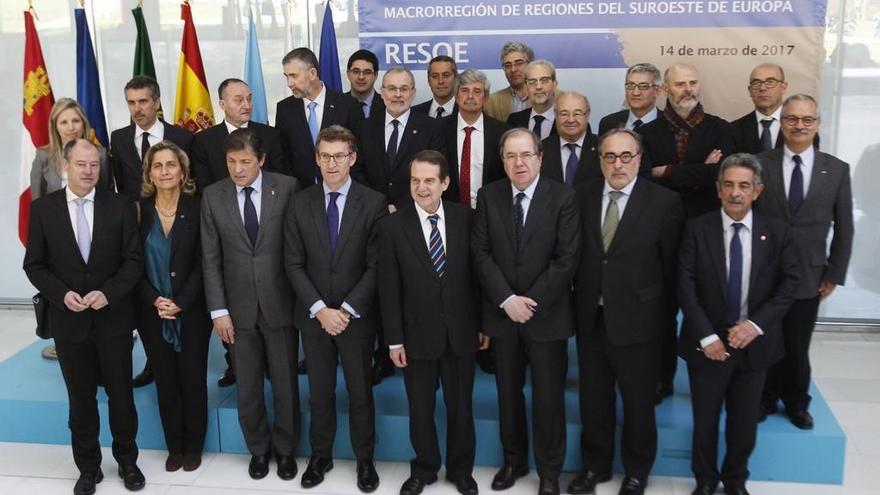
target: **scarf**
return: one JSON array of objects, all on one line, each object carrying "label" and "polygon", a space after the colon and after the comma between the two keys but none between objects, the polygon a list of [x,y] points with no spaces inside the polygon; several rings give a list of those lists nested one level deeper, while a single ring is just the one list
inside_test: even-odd
[{"label": "scarf", "polygon": [[686,119],[682,119],[672,108],[670,104],[666,105],[662,114],[673,129],[676,143],[677,164],[684,163],[687,150],[690,133],[703,121],[705,115],[701,103],[698,103],[692,110]]}]

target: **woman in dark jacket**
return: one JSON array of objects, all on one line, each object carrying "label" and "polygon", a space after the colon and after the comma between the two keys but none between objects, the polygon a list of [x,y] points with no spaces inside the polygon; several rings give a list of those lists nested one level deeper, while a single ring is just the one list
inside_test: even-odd
[{"label": "woman in dark jacket", "polygon": [[156,383],[160,415],[169,454],[166,461],[166,471],[186,470],[191,472],[199,467],[207,426],[207,357],[212,325],[206,309],[202,277],[198,202],[193,196],[194,187],[190,175],[189,161],[185,153],[172,142],[163,141],[151,147],[145,155],[142,194],[139,204],[140,231],[144,246],[145,274],[139,289],[141,302],[139,328],[148,357],[152,365]]}]

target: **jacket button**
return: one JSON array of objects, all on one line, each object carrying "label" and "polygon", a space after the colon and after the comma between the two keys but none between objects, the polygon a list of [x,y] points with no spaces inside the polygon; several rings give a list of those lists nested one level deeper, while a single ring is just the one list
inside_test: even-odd
[{"label": "jacket button", "polygon": [[172,271],[170,274],[171,277],[176,277],[176,272]]},{"label": "jacket button", "polygon": [[392,186],[393,184],[393,182],[388,182],[388,186]]},{"label": "jacket button", "polygon": [[603,259],[602,262],[603,264],[607,264],[608,262],[608,260],[607,259]]}]

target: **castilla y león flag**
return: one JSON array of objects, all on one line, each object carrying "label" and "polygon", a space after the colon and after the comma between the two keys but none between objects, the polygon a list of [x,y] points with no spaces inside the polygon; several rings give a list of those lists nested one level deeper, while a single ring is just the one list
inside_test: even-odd
[{"label": "castilla y le\u00f3n flag", "polygon": [[176,97],[174,112],[174,121],[176,125],[187,128],[192,132],[196,132],[214,125],[214,117],[196,32],[193,21],[190,6],[185,0],[181,5],[181,15],[184,22],[184,29],[179,64]]}]

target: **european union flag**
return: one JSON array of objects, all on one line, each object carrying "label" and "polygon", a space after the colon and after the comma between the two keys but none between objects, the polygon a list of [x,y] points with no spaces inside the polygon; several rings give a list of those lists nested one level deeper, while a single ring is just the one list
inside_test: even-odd
[{"label": "european union flag", "polygon": [[77,100],[84,110],[87,118],[95,134],[92,139],[105,147],[109,147],[109,141],[95,55],[85,12],[83,8],[76,8],[74,12],[76,25],[76,54]]},{"label": "european union flag", "polygon": [[252,107],[251,120],[259,123],[268,124],[268,114],[266,97],[261,63],[261,59],[257,37],[255,24],[253,18],[252,12],[249,8],[249,25],[246,40],[246,47],[244,71],[243,78],[249,87],[252,93]]},{"label": "european union flag", "polygon": [[336,36],[330,1],[328,0],[326,4],[321,33],[319,63],[319,76],[322,81],[328,88],[341,93],[343,90],[340,70]]}]

